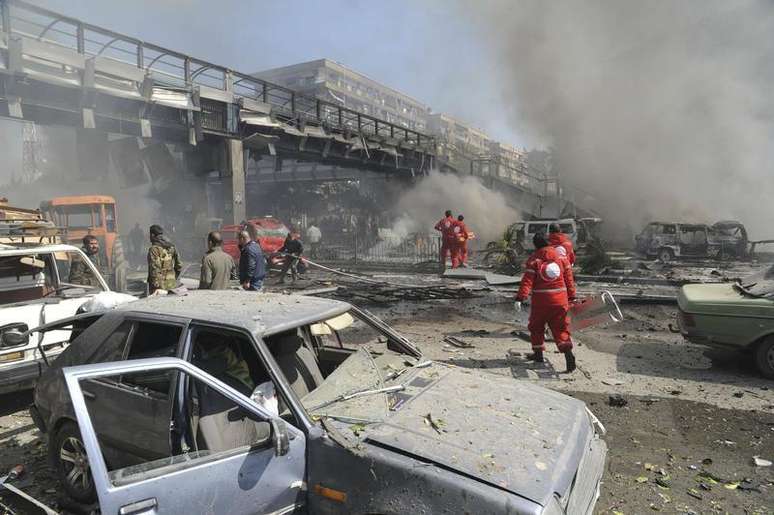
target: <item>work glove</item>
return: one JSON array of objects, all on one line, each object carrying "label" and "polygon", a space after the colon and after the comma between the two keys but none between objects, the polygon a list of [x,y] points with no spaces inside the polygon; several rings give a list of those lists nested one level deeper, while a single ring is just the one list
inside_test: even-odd
[{"label": "work glove", "polygon": [[514,307],[516,312],[519,313],[523,311],[523,306],[522,301],[516,300],[514,303]]}]

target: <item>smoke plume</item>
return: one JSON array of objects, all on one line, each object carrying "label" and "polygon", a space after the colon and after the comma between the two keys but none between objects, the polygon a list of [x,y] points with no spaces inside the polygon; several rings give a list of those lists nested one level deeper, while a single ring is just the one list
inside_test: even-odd
[{"label": "smoke plume", "polygon": [[554,148],[554,167],[560,174],[567,193],[604,215],[606,225],[628,225],[637,231],[646,220],[675,219],[702,222],[736,218],[749,226],[753,238],[774,237],[770,222],[774,181],[770,180],[774,130],[774,95],[770,92],[774,70],[774,6],[769,2],[706,0],[653,0],[577,1],[505,0],[466,4],[460,9],[473,20],[499,66],[504,106],[512,127],[534,144]]},{"label": "smoke plume", "polygon": [[423,178],[412,188],[401,195],[395,210],[398,217],[392,228],[396,235],[403,237],[412,232],[421,231],[433,232],[433,227],[447,209],[452,210],[455,217],[463,213],[468,229],[475,233],[480,242],[490,241],[497,238],[507,226],[521,218],[518,210],[510,206],[502,194],[487,188],[474,176],[450,176],[437,172],[433,172]]}]

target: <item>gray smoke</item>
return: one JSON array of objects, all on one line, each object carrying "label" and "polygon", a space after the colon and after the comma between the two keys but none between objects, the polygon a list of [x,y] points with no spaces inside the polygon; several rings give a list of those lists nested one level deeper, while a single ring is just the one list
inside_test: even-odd
[{"label": "gray smoke", "polygon": [[774,96],[771,91],[774,66],[774,4],[768,2],[708,0],[651,0],[579,1],[503,0],[461,5],[463,14],[471,17],[499,65],[503,102],[512,127],[534,144],[554,147],[554,163],[571,195],[604,215],[607,225],[629,226],[638,230],[647,220],[668,218],[708,222],[736,218],[749,225],[753,238],[774,237],[770,222],[774,183],[771,177],[774,124]]},{"label": "gray smoke", "polygon": [[465,222],[469,230],[475,233],[479,244],[496,239],[507,226],[520,219],[519,211],[507,203],[505,196],[498,192],[487,188],[474,176],[452,176],[433,171],[430,175],[421,179],[414,187],[402,194],[394,211],[398,217],[392,228],[396,235],[403,237],[413,232],[424,231],[432,234],[435,223],[442,218],[447,209],[452,210],[455,217],[462,213],[465,217]]}]

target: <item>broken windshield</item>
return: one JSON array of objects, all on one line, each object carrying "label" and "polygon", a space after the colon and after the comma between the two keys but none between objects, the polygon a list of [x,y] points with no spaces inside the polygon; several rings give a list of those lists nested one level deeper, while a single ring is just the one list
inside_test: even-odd
[{"label": "broken windshield", "polygon": [[767,298],[774,298],[774,265],[740,280],[735,286],[741,291],[746,294],[754,297]]}]

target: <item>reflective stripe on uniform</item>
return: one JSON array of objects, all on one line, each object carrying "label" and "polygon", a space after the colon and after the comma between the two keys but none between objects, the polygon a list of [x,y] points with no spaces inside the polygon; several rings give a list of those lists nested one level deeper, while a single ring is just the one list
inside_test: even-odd
[{"label": "reflective stripe on uniform", "polygon": [[566,291],[566,288],[556,288],[554,289],[535,289],[534,288],[533,293],[550,293]]}]

